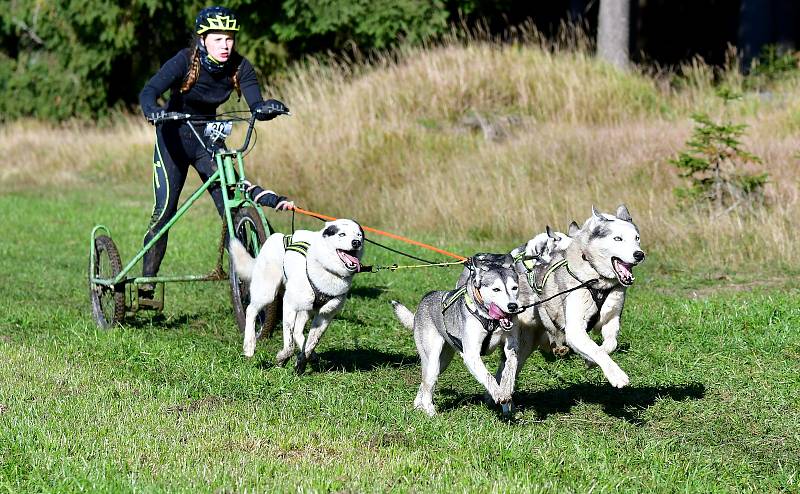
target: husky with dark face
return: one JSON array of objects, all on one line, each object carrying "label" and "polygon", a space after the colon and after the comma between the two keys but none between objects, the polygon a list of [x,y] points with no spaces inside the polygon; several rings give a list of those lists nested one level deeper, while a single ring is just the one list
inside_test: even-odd
[{"label": "husky with dark face", "polygon": [[[615,215],[600,213],[592,207],[592,216],[578,229],[570,229],[571,241],[564,250],[553,250],[548,263],[535,266],[529,274],[524,277],[535,294],[534,300],[545,301],[534,307],[528,308],[519,316],[521,327],[531,329],[521,335],[519,367],[537,345],[542,346],[549,341],[564,341],[566,345],[590,363],[598,365],[612,386],[620,388],[630,383],[628,376],[609,356],[616,348],[626,290],[634,281],[633,267],[645,260],[645,253],[641,250],[639,232],[626,207],[620,204]],[[599,328],[603,338],[602,345],[597,345],[586,332]]]},{"label": "husky with dark face", "polygon": [[[514,261],[509,255],[478,254],[467,261],[468,274],[465,285],[453,291],[436,291],[426,294],[420,302],[415,314],[398,302],[392,301],[395,313],[402,324],[413,331],[416,344],[421,360],[422,382],[413,405],[429,415],[434,415],[433,392],[438,377],[448,366],[456,352],[461,355],[469,371],[486,389],[494,402],[502,405],[505,412],[510,411],[517,369],[518,333],[515,314],[519,308],[517,298],[518,288],[517,275],[512,265]],[[505,368],[498,382],[488,371],[481,358],[502,344],[505,361]]]},{"label": "husky with dark face", "polygon": [[[512,258],[519,277],[518,301],[521,307],[525,307],[539,300],[538,295],[526,281],[536,267],[549,264],[556,253],[564,251],[572,241],[570,236],[579,230],[579,226],[573,221],[569,226],[568,231],[570,235],[555,231],[548,226],[545,231],[536,235],[525,243],[513,249],[509,254]],[[534,310],[530,309],[518,314],[518,321],[520,328],[520,342],[530,339],[536,339],[534,344],[544,351],[549,351],[558,356],[563,356],[569,353],[569,349],[565,344],[563,333],[552,333],[544,331],[542,324],[538,321]],[[508,258],[504,255],[498,254],[478,254],[484,262],[497,264]],[[456,287],[464,286],[471,271],[465,268],[457,282]]]},{"label": "husky with dark face", "polygon": [[[237,239],[232,239],[230,251],[237,274],[244,280],[250,281],[250,302],[246,311],[246,325],[243,348],[244,356],[253,357],[256,342],[255,321],[258,314],[264,307],[274,302],[277,296],[283,291],[283,347],[276,357],[277,364],[282,365],[293,355],[295,347],[299,350],[296,368],[299,373],[303,371],[317,344],[333,318],[342,309],[354,275],[360,270],[360,260],[363,254],[364,234],[359,224],[352,220],[340,219],[328,223],[319,231],[296,230],[290,237],[280,233],[272,234],[264,243],[257,258],[253,259]],[[310,317],[314,316],[307,340],[304,336],[304,328]]]}]

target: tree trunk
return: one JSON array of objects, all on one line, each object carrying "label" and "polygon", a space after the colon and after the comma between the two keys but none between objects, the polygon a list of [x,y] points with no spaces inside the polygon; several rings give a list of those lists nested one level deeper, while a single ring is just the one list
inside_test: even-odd
[{"label": "tree trunk", "polygon": [[597,53],[600,58],[609,62],[615,66],[622,69],[627,68],[629,60],[630,4],[630,0],[600,0],[598,20]]},{"label": "tree trunk", "polygon": [[773,23],[772,1],[756,0],[742,0],[740,10],[739,42],[738,47],[741,54],[742,68],[746,73],[750,71],[754,59],[758,58],[763,47],[770,42]]}]

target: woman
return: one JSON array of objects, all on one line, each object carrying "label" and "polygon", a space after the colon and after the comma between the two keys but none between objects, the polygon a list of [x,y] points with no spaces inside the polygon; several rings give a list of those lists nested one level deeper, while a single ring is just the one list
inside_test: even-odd
[{"label": "woman", "polygon": [[[164,112],[179,112],[202,116],[214,116],[218,106],[225,102],[235,89],[239,97],[243,95],[251,111],[263,110],[256,115],[259,120],[269,120],[281,114],[288,113],[288,108],[277,100],[262,100],[255,72],[250,63],[234,50],[235,34],[240,28],[233,10],[216,6],[202,9],[195,20],[195,38],[190,48],[183,49],[161,67],[140,93],[140,105],[148,121],[155,124]],[[154,155],[154,175],[153,182],[155,203],[150,223],[144,239],[145,246],[174,215],[189,166],[193,165],[204,182],[217,170],[214,161],[185,123],[166,122],[156,126],[157,139]],[[143,276],[150,277],[157,274],[167,246],[166,232],[145,254],[143,260]],[[270,191],[260,193],[258,200],[260,204],[280,210],[292,209],[293,203]],[[224,206],[221,188],[216,184],[208,189],[219,213],[224,217]],[[145,299],[144,306],[156,306],[147,302],[153,298],[154,285],[141,285],[138,298]],[[168,88],[172,92],[165,108],[159,107],[156,101]]]}]

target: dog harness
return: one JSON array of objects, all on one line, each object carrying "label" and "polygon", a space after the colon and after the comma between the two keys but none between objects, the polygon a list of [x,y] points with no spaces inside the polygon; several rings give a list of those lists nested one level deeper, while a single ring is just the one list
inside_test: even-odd
[{"label": "dog harness", "polygon": [[[316,286],[308,274],[307,261],[306,259],[306,275],[313,292],[314,292],[314,297],[313,308],[318,309],[333,299],[341,295],[334,295],[324,292]],[[307,257],[307,254],[310,244],[304,241],[293,241],[292,235],[285,235],[283,239],[284,248],[287,252],[292,251],[300,254],[304,257]]]},{"label": "dog harness", "polygon": [[484,317],[479,313],[474,299],[466,285],[446,293],[442,298],[443,331],[439,332],[447,342],[461,353],[463,353],[463,346],[461,339],[452,334],[447,329],[446,318],[446,312],[455,305],[458,300],[463,297],[468,312],[479,320],[482,326],[487,333],[481,345],[480,355],[486,355],[489,344],[494,331],[498,329],[499,324],[496,320]]},{"label": "dog harness", "polygon": [[522,261],[527,271],[527,277],[529,285],[536,293],[540,294],[543,292],[545,284],[552,273],[563,266],[567,271],[580,285],[559,293],[546,300],[549,300],[555,297],[581,288],[585,288],[589,291],[592,298],[596,305],[597,310],[588,321],[586,331],[591,330],[599,320],[602,307],[605,301],[613,288],[603,289],[595,288],[589,285],[599,280],[590,280],[586,282],[581,281],[571,270],[566,259],[562,260],[550,265],[543,275],[539,285],[536,281],[536,275],[532,260]]},{"label": "dog harness", "polygon": [[285,235],[283,241],[284,249],[287,251],[293,251],[299,253],[305,257],[307,254],[308,249],[310,245],[308,242],[302,241],[294,241],[293,243],[292,235]]}]

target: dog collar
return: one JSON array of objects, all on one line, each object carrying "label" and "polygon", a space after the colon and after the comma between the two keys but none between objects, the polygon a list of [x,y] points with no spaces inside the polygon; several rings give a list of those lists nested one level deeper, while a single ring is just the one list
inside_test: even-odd
[{"label": "dog collar", "polygon": [[475,297],[472,293],[467,284],[453,291],[449,292],[447,296],[443,297],[442,302],[442,313],[446,312],[459,298],[464,297],[465,304],[469,312],[480,320],[485,328],[488,326],[494,326],[490,331],[494,331],[499,324],[493,319],[486,317],[481,314],[477,304],[475,298],[479,298],[482,306],[482,301],[478,292],[478,297]]},{"label": "dog collar", "polygon": [[[493,334],[500,326],[499,322],[491,318],[484,317],[479,311],[479,310],[471,292],[474,291],[465,287],[465,302],[467,309],[475,318],[479,320],[483,328],[487,332],[481,344],[480,355],[486,355],[491,338]],[[475,298],[480,297],[479,291],[475,293],[479,296]],[[483,303],[481,299],[481,304],[483,307]]]},{"label": "dog collar", "polygon": [[480,355],[485,355],[492,335],[499,326],[498,322],[490,318],[485,317],[481,315],[473,297],[467,285],[465,285],[450,293],[442,299],[442,314],[444,314],[450,307],[454,305],[459,298],[463,297],[466,308],[471,315],[478,319],[484,329],[487,333],[481,345]]}]

